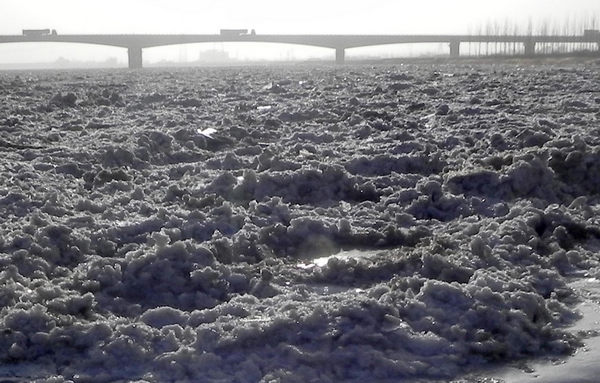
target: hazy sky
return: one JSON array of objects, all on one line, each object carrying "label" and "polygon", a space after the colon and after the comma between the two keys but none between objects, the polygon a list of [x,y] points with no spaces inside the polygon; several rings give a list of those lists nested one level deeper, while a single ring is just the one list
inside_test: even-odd
[{"label": "hazy sky", "polygon": [[[302,0],[295,1],[273,0],[216,0],[208,1],[172,0],[0,0],[0,34],[20,34],[23,28],[54,28],[60,33],[218,33],[219,28],[254,28],[259,33],[381,33],[386,34],[425,33],[466,33],[476,31],[480,26],[490,22],[502,24],[507,20],[525,26],[530,18],[534,24],[542,21],[583,20],[594,15],[600,19],[600,0],[506,0],[502,1],[468,0]],[[41,59],[59,55],[72,59],[117,57],[124,61],[123,49],[78,46],[76,50],[56,44],[44,47],[19,44],[9,47],[0,44],[0,62]],[[156,59],[160,59],[159,51],[177,52],[181,57],[182,47],[176,48],[154,48]],[[206,43],[204,49],[211,48]],[[194,46],[197,51],[201,46]]]}]

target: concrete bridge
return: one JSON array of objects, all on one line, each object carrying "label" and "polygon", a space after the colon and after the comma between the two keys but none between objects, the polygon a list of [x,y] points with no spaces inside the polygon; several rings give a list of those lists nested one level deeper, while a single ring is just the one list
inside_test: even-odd
[{"label": "concrete bridge", "polygon": [[455,57],[460,56],[460,43],[503,43],[522,44],[524,54],[530,56],[534,54],[536,43],[591,43],[596,45],[600,52],[600,34],[591,34],[576,36],[516,35],[512,36],[492,35],[283,35],[267,34],[263,35],[253,34],[230,35],[226,34],[196,34],[174,35],[139,34],[106,35],[96,34],[47,34],[43,35],[8,35],[0,36],[0,43],[47,42],[55,42],[93,44],[121,47],[128,49],[128,58],[129,68],[143,68],[142,50],[146,48],[171,45],[212,42],[258,42],[305,45],[335,49],[335,59],[338,64],[344,63],[345,57],[345,49],[370,46],[393,44],[422,43],[448,43],[450,56]]}]

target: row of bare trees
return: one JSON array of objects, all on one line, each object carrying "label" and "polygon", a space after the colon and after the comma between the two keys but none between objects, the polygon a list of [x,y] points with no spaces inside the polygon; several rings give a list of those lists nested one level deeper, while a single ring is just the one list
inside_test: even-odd
[{"label": "row of bare trees", "polygon": [[[526,24],[515,23],[507,19],[503,21],[489,21],[484,25],[480,25],[476,28],[470,28],[468,34],[472,35],[519,36],[581,36],[585,30],[600,30],[600,15],[593,14],[581,17],[567,17],[561,20],[542,20],[535,22],[530,18]],[[498,43],[490,42],[488,43],[464,43],[461,47],[461,54],[478,56],[491,55],[516,55],[525,53],[523,43],[511,42],[502,42]],[[536,43],[535,54],[564,54],[576,52],[596,51],[600,48],[597,43],[585,43],[572,42],[568,43]]]}]

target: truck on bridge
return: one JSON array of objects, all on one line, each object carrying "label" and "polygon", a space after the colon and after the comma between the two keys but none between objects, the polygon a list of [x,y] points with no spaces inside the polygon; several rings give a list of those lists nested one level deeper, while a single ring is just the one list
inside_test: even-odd
[{"label": "truck on bridge", "polygon": [[51,29],[23,29],[22,31],[22,35],[25,36],[32,36],[36,37],[41,36],[50,36],[48,35],[56,36],[57,34],[56,30],[55,29],[49,30]]},{"label": "truck on bridge", "polygon": [[220,29],[220,34],[221,36],[232,37],[248,35],[248,29]]}]

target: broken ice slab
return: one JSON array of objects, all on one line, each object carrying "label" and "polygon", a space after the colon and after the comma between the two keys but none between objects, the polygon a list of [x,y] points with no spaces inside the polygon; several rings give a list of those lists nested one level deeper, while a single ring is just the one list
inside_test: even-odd
[{"label": "broken ice slab", "polygon": [[319,267],[323,267],[327,265],[330,259],[348,260],[351,259],[362,259],[371,258],[381,253],[381,250],[359,249],[352,249],[348,250],[343,250],[337,253],[327,256],[316,258],[307,263],[299,263],[297,266],[301,268],[308,269],[316,266]]},{"label": "broken ice slab", "polygon": [[425,121],[429,120],[434,117],[435,117],[436,114],[434,113],[430,113],[432,114],[429,114],[420,118],[421,121]]},{"label": "broken ice slab", "polygon": [[287,90],[280,85],[272,82],[262,87],[262,90],[265,91],[273,93],[285,93]]},{"label": "broken ice slab", "polygon": [[306,287],[310,292],[320,295],[330,295],[344,293],[348,292],[356,294],[364,293],[365,291],[364,289],[346,286],[337,285],[333,284],[307,284]]},{"label": "broken ice slab", "polygon": [[207,128],[205,129],[198,129],[197,132],[202,135],[209,138],[212,138],[212,134],[216,133],[217,131],[216,129],[212,128]]}]

